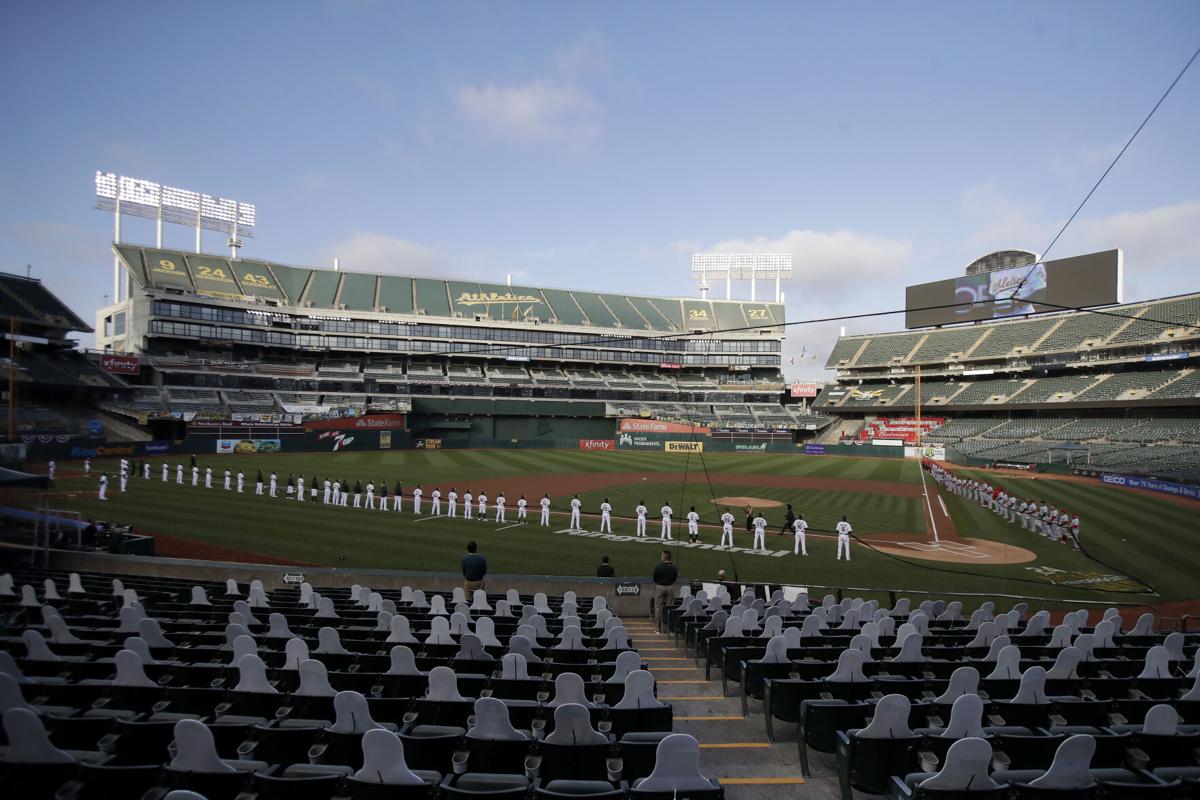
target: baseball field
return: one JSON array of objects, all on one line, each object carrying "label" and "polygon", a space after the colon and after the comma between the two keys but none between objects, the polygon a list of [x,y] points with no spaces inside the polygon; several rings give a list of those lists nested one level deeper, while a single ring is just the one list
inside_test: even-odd
[{"label": "baseball field", "polygon": [[[978,592],[1036,597],[1161,604],[1200,599],[1200,537],[1196,503],[1067,477],[997,475],[993,479],[1015,491],[1081,513],[1083,552],[1024,531],[969,501],[941,490],[912,460],[776,455],[537,451],[450,450],[311,454],[199,455],[199,468],[213,467],[215,488],[192,487],[186,456],[169,457],[170,481],[161,482],[161,459],[152,459],[149,481],[137,474],[120,493],[116,460],[96,460],[87,479],[80,462],[60,463],[52,504],[101,520],[125,523],[158,537],[159,555],[313,565],[454,572],[467,540],[477,539],[492,572],[592,576],[602,555],[609,555],[619,577],[645,577],[659,558],[659,507],[668,503],[675,510],[675,558],[685,576],[708,581],[722,568],[742,580],[929,593]],[[405,510],[383,512],[285,500],[288,475],[366,483],[404,484]],[[489,495],[487,520],[427,516],[434,488]],[[794,556],[792,534],[779,535],[787,502],[809,521],[808,558]],[[770,523],[766,554],[751,553],[743,506],[759,509]],[[851,562],[836,561],[833,527],[844,514],[855,528]],[[737,517],[735,550],[718,550],[717,517],[728,507]],[[279,498],[256,497],[253,482],[258,469],[279,475]],[[693,505],[703,520],[701,543],[689,545],[683,517]],[[634,507],[642,500],[650,509],[647,540],[634,540]],[[583,533],[568,531],[569,501],[577,493],[583,504]],[[599,505],[607,498],[614,508],[613,536],[599,534]],[[224,469],[246,474],[245,493],[221,489]],[[548,492],[553,503],[551,526],[539,527],[537,501]],[[502,491],[508,500],[507,523],[494,522],[494,499]],[[422,517],[413,515],[410,493],[420,483],[425,499]],[[517,524],[516,503],[523,493],[530,503],[529,524]],[[97,478],[104,471],[110,475],[109,501],[97,500]],[[177,463],[184,464],[184,485],[174,483]]]}]

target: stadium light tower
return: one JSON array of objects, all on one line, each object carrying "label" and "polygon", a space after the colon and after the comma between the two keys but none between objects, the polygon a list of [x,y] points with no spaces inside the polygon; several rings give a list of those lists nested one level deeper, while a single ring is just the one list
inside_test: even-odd
[{"label": "stadium light tower", "polygon": [[[95,175],[96,209],[114,212],[114,243],[121,243],[121,214],[156,220],[156,247],[163,248],[163,222],[193,227],[195,231],[195,252],[201,252],[203,228],[229,234],[228,246],[234,259],[242,243],[238,236],[252,238],[255,232],[256,210],[254,205],[220,197],[163,185],[150,181],[97,171]],[[114,303],[120,301],[120,259],[114,256]]]},{"label": "stadium light tower", "polygon": [[696,253],[692,255],[692,279],[698,281],[702,299],[707,299],[709,290],[708,279],[725,279],[725,300],[732,299],[732,280],[750,280],[750,300],[756,300],[757,281],[761,279],[774,279],[775,285],[774,302],[782,302],[781,281],[792,278],[792,255],[788,253]]}]

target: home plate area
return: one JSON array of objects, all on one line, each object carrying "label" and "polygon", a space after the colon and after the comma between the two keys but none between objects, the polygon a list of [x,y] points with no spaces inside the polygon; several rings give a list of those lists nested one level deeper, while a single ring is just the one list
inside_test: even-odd
[{"label": "home plate area", "polygon": [[927,543],[917,542],[910,542],[906,543],[898,543],[900,546],[923,552],[929,552],[943,550],[962,557],[977,560],[991,560],[991,555],[972,545],[968,545],[956,542],[931,542]]}]

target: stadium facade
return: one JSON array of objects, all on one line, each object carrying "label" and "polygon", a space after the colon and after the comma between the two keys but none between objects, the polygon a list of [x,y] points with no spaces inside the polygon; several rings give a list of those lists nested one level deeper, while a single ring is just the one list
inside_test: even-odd
[{"label": "stadium facade", "polygon": [[1153,475],[1169,479],[1200,480],[1200,293],[1120,305],[1094,311],[1045,314],[932,329],[839,337],[825,365],[837,375],[813,405],[821,413],[838,417],[824,438],[829,442],[896,442],[942,446],[970,463],[1067,464],[1080,470]]},{"label": "stadium facade", "polygon": [[830,421],[806,414],[802,404],[784,404],[781,366],[783,304],[645,296],[329,270],[117,244],[113,247],[130,277],[130,298],[97,312],[97,348],[139,359],[134,389],[111,406],[146,423],[158,418],[268,418],[384,412],[409,414],[413,430],[452,438],[467,429],[483,440],[516,439],[546,425],[533,419],[576,419],[555,423],[558,437],[613,437],[613,418],[644,417],[736,429],[787,431],[819,428]]}]

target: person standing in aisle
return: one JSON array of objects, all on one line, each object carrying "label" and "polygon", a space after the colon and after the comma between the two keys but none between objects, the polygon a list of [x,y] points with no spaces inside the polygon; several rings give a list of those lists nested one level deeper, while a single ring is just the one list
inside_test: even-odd
[{"label": "person standing in aisle", "polygon": [[664,548],[661,552],[661,560],[655,567],[652,574],[652,579],[655,585],[654,608],[656,629],[662,634],[663,610],[672,603],[674,596],[674,586],[678,579],[678,570],[672,562],[672,555],[670,550]]}]

